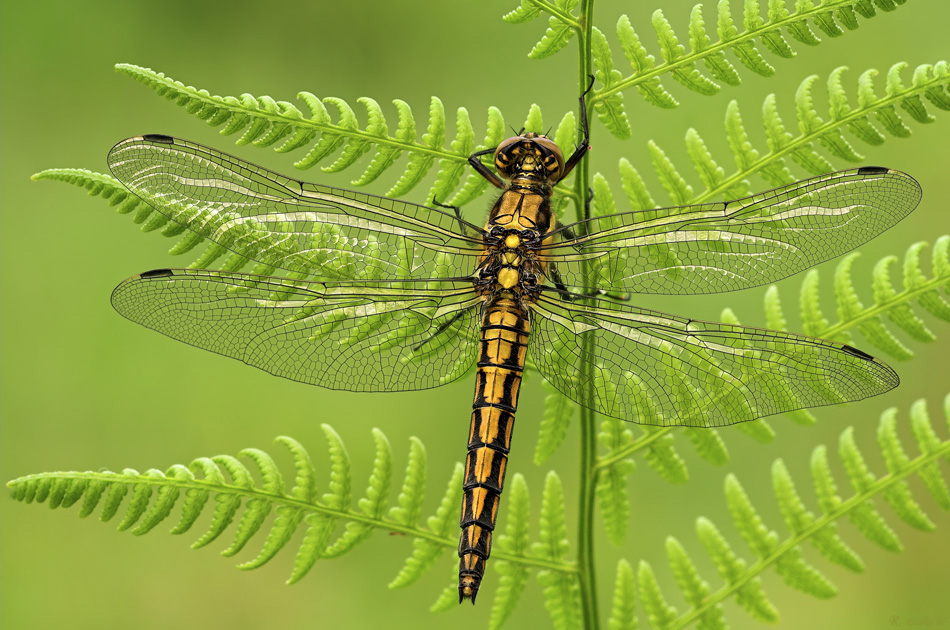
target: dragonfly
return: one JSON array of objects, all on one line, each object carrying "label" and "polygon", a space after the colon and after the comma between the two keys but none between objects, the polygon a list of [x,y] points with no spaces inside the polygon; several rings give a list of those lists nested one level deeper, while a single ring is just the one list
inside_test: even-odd
[{"label": "dragonfly", "polygon": [[438,387],[475,370],[476,380],[462,493],[458,599],[475,601],[489,559],[508,460],[523,371],[528,362],[568,398],[603,415],[646,425],[719,427],[796,409],[854,401],[886,392],[899,384],[898,375],[885,363],[850,345],[791,333],[696,320],[639,307],[617,297],[638,294],[699,294],[738,290],[775,282],[861,245],[900,221],[916,207],[922,194],[914,178],[890,168],[864,167],[823,175],[736,200],[621,213],[560,225],[551,207],[554,189],[587,155],[589,135],[585,96],[579,99],[583,140],[567,158],[550,137],[524,131],[470,157],[473,168],[500,191],[483,227],[464,220],[459,209],[433,202],[432,207],[299,181],[196,143],[163,135],[138,136],[119,142],[107,158],[114,176],[159,213],[242,260],[256,262],[254,273],[193,268],[152,270],[124,280],[112,293],[112,304],[124,317],[178,340],[241,361],[277,376],[332,389],[360,392],[396,392]]}]

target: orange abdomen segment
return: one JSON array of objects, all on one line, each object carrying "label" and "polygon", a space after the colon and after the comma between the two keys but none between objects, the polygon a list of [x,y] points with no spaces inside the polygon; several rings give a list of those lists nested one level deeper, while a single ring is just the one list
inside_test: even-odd
[{"label": "orange abdomen segment", "polygon": [[462,531],[458,551],[460,559],[459,576],[459,602],[468,597],[474,602],[491,550],[491,540],[496,521],[505,474],[519,392],[527,349],[529,326],[527,315],[513,300],[502,298],[487,307],[481,332],[481,355],[478,363],[476,388],[472,414],[463,488],[463,498],[460,523]]}]

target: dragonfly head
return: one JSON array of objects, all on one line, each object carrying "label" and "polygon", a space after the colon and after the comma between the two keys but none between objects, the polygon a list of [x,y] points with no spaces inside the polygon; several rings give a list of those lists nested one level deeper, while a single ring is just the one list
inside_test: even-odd
[{"label": "dragonfly head", "polygon": [[540,180],[547,180],[553,184],[559,180],[565,164],[563,153],[554,141],[544,135],[528,132],[504,140],[497,148],[494,155],[495,169],[502,175],[510,178],[517,174],[524,174],[531,175]]}]

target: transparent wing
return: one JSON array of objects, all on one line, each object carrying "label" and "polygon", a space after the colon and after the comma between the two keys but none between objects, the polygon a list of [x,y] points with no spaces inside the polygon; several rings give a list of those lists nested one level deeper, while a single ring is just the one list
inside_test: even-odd
[{"label": "transparent wing", "polygon": [[112,305],[126,318],[191,345],[237,359],[275,375],[328,388],[362,392],[415,390],[443,385],[463,375],[476,361],[482,300],[474,292],[470,281],[362,283],[301,282],[263,276],[202,270],[164,269],[135,276],[121,283],[113,292]]},{"label": "transparent wing", "polygon": [[618,214],[584,221],[561,229],[578,236],[541,250],[542,259],[554,264],[564,285],[571,287],[603,288],[621,292],[665,294],[698,294],[738,290],[774,282],[853,249],[881,233],[909,214],[921,200],[921,190],[915,179],[901,172],[879,167],[867,167],[828,174],[730,202],[713,203]]},{"label": "transparent wing", "polygon": [[[606,301],[590,306],[567,302],[545,294],[532,306],[530,356],[547,380],[575,402],[584,405],[583,392],[592,388],[594,399],[586,405],[602,414],[647,425],[713,427],[736,423],[791,410],[857,400],[889,391],[900,382],[892,368],[853,347],[820,339],[767,330],[692,320]],[[592,380],[584,381],[574,366],[590,362]]]},{"label": "transparent wing", "polygon": [[[116,178],[163,215],[232,251],[265,265],[314,278],[343,279],[450,278],[473,272],[481,249],[480,230],[442,211],[397,200],[311,184],[289,178],[201,145],[168,136],[151,135],[123,140],[110,151],[107,162]],[[466,236],[461,230],[471,231],[473,236]]]}]

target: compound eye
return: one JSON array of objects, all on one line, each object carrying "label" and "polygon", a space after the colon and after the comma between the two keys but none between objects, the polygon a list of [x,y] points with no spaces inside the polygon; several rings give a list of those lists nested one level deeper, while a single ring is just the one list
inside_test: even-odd
[{"label": "compound eye", "polygon": [[544,149],[546,149],[548,153],[544,161],[545,168],[548,172],[548,178],[556,180],[560,178],[560,175],[564,167],[565,161],[561,150],[554,141],[546,137],[542,136],[534,139],[534,142]]},{"label": "compound eye", "polygon": [[510,154],[511,148],[523,139],[519,136],[508,138],[499,144],[494,153],[494,163],[497,171],[504,175],[510,175],[512,167],[515,163]]}]

